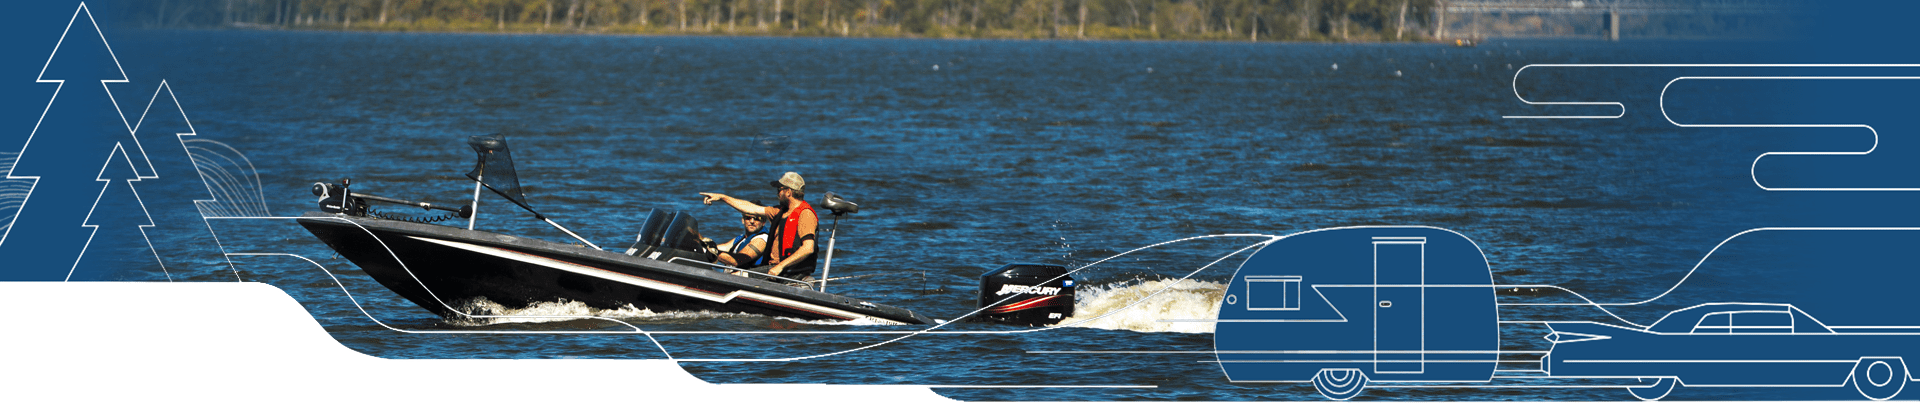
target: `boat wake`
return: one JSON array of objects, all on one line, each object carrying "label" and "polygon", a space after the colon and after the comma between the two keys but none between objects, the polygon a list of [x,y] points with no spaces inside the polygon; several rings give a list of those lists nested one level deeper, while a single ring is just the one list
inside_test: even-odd
[{"label": "boat wake", "polygon": [[537,302],[523,308],[511,308],[481,297],[456,306],[462,311],[476,317],[448,319],[448,324],[465,327],[521,323],[543,323],[573,321],[589,318],[608,318],[642,322],[674,322],[723,318],[761,317],[749,314],[702,311],[683,312],[679,311],[658,312],[629,305],[618,308],[606,309],[595,308],[578,301]]},{"label": "boat wake", "polygon": [[1161,280],[1139,280],[1099,285],[1082,286],[1078,291],[1074,310],[1075,316],[1063,320],[1061,324],[1077,327],[1150,332],[1213,333],[1215,324],[1209,321],[1180,321],[1185,320],[1210,320],[1218,317],[1221,300],[1228,285],[1222,283],[1193,280],[1165,279]]},{"label": "boat wake", "polygon": [[849,326],[874,326],[899,325],[893,322],[869,317],[863,317],[850,320],[823,320],[798,319],[783,317],[777,317],[777,319],[791,322],[818,325]]}]

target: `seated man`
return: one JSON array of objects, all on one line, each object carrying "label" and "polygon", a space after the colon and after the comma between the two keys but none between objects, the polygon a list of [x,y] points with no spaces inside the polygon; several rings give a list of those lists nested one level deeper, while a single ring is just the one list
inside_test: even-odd
[{"label": "seated man", "polygon": [[768,241],[764,218],[754,213],[743,213],[741,219],[744,232],[730,241],[715,246],[714,252],[717,257],[717,262],[743,268],[765,265],[766,259],[765,251]]},{"label": "seated man", "polygon": [[764,206],[741,199],[717,193],[701,193],[703,203],[708,204],[719,201],[745,214],[759,214],[770,218],[768,261],[772,266],[767,268],[765,274],[804,281],[818,267],[815,241],[818,222],[818,217],[811,205],[804,201],[804,179],[797,173],[787,172],[781,178],[769,183],[779,198],[774,206]]}]

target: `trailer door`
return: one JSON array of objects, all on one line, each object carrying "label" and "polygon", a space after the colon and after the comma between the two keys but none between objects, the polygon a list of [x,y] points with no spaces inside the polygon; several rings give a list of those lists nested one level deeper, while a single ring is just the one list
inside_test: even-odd
[{"label": "trailer door", "polygon": [[1374,367],[1375,373],[1420,373],[1424,371],[1424,237],[1373,237],[1375,282]]}]

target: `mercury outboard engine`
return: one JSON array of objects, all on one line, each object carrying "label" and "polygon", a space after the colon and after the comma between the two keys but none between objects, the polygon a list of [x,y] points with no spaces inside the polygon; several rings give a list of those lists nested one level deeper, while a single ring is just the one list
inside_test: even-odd
[{"label": "mercury outboard engine", "polygon": [[1065,267],[1053,265],[1023,264],[1010,264],[982,275],[978,301],[978,306],[984,309],[977,318],[982,321],[1034,326],[1055,324],[1073,315],[1075,300],[1075,283]]}]

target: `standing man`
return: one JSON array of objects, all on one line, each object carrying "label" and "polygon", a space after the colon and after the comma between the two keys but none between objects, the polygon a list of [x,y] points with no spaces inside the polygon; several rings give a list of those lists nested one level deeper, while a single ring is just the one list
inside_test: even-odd
[{"label": "standing man", "polygon": [[815,270],[817,262],[815,243],[818,217],[812,206],[804,200],[804,179],[796,172],[788,172],[770,184],[779,196],[775,207],[765,207],[740,199],[717,193],[701,193],[705,204],[721,201],[743,213],[770,216],[770,245],[768,262],[773,264],[766,274],[793,279],[802,279],[808,276]]}]

